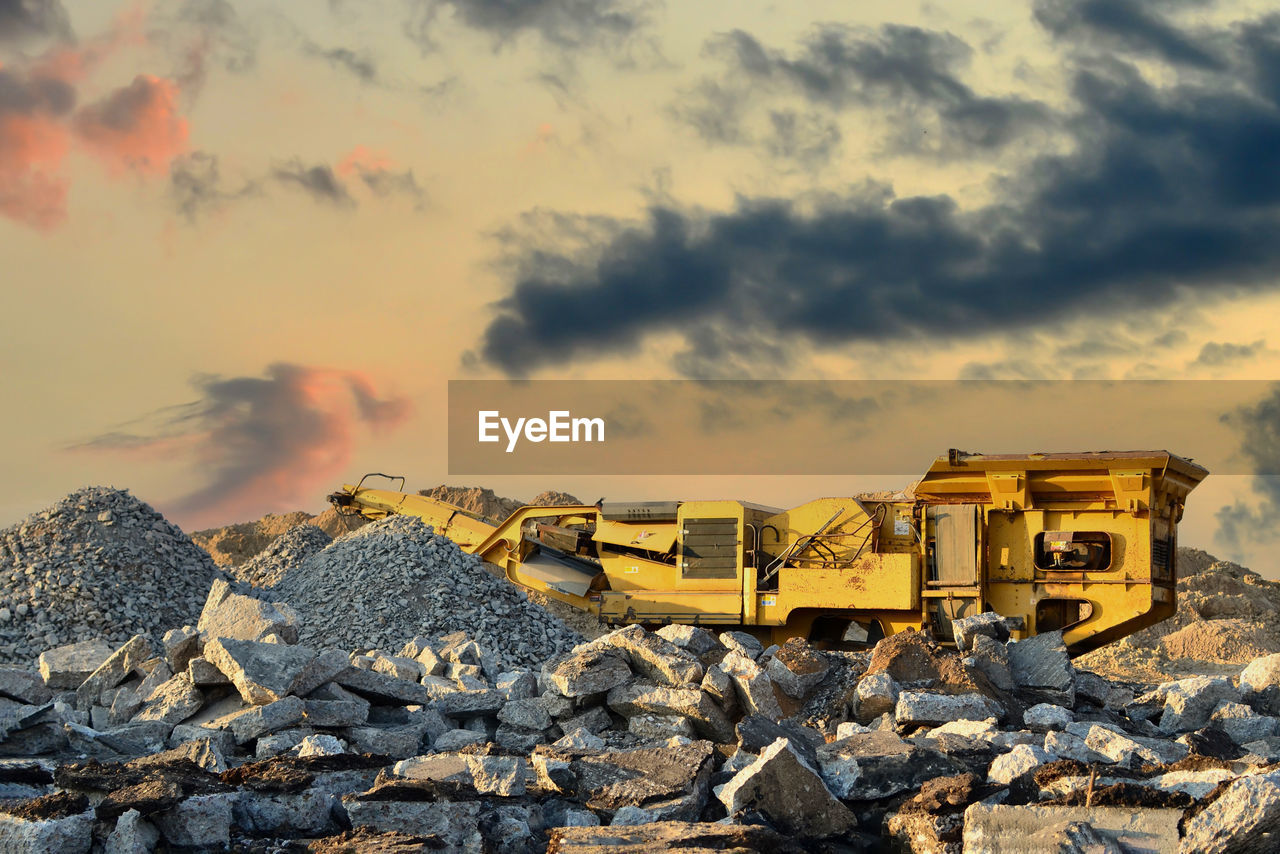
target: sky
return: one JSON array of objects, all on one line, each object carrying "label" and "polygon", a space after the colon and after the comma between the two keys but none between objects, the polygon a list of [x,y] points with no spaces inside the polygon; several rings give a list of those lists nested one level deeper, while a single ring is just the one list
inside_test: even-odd
[{"label": "sky", "polygon": [[[655,2],[651,0],[352,0],[291,4],[229,0],[160,0],[136,3],[0,0],[0,345],[6,418],[0,421],[0,524],[9,524],[87,483],[127,487],[189,530],[324,504],[324,495],[368,470],[405,474],[411,488],[478,481],[448,470],[446,392],[449,379],[1280,379],[1280,18],[1267,4],[1170,0],[1034,0],[1030,2]],[[931,461],[899,477],[703,475],[485,476],[484,485],[524,499],[550,487],[592,499],[736,497],[782,507],[822,495],[901,486]],[[1180,539],[1279,578],[1280,480],[1220,473],[1191,495]],[[1221,413],[1240,443],[1233,472],[1276,471],[1280,456],[1280,393]],[[1092,448],[980,447],[989,453]]]}]

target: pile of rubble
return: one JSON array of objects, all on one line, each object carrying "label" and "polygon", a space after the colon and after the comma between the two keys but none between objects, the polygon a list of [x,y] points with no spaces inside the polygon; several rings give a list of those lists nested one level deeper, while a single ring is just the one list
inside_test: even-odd
[{"label": "pile of rubble", "polygon": [[1177,553],[1177,611],[1172,618],[1107,646],[1080,659],[1085,666],[1116,677],[1145,679],[1196,674],[1225,674],[1258,657],[1280,652],[1280,626],[1274,618],[1280,611],[1280,583],[1266,580],[1251,570],[1229,561],[1223,561],[1201,550],[1180,548]]},{"label": "pile of rubble", "polygon": [[583,639],[546,610],[531,602],[522,590],[489,574],[480,558],[463,552],[454,541],[436,534],[416,517],[392,516],[365,526],[337,540],[286,570],[269,594],[297,610],[303,623],[301,641],[347,648],[399,646],[405,638],[420,635],[437,637],[463,630],[508,666],[531,666],[572,647]]},{"label": "pile of rubble", "polygon": [[264,589],[276,586],[290,570],[298,566],[325,548],[332,542],[332,538],[319,527],[305,524],[290,529],[273,540],[268,546],[241,565],[229,567],[228,572],[237,580],[255,587]]},{"label": "pile of rubble", "polygon": [[217,565],[228,568],[240,566],[261,552],[280,536],[300,526],[306,525],[320,529],[331,538],[337,538],[361,526],[365,521],[362,517],[337,513],[336,509],[330,508],[318,515],[300,511],[278,514],[268,514],[258,520],[194,532],[190,535],[196,545],[208,552]]},{"label": "pile of rubble", "polygon": [[296,642],[309,634],[290,608],[236,593],[226,581],[214,582],[197,625],[171,630],[158,647],[142,634],[117,647],[90,641],[45,652],[34,670],[0,668],[0,809],[0,850],[149,851],[160,845],[185,850],[402,851],[867,850],[891,836],[902,849],[917,852],[1084,850],[1204,851],[1263,850],[1280,814],[1280,654],[1253,661],[1233,678],[1195,677],[1139,692],[1073,666],[1056,632],[1013,643],[994,613],[958,621],[960,652],[941,650],[922,633],[895,634],[862,656],[827,654],[798,640],[766,648],[750,635],[684,626],[618,629],[531,668],[506,667],[463,632],[441,638],[413,637],[396,649],[344,651]]},{"label": "pile of rubble", "polygon": [[165,629],[194,619],[217,571],[207,554],[195,546],[182,531],[126,491],[95,487],[73,492],[55,505],[0,532],[0,663],[29,662],[43,649],[89,637],[120,643],[136,633],[158,639]]}]

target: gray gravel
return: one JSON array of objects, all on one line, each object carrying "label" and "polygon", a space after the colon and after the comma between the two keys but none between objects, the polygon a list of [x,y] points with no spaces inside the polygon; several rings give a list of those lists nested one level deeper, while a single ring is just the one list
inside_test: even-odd
[{"label": "gray gravel", "polygon": [[168,628],[195,622],[212,581],[219,573],[208,554],[194,545],[189,537],[155,510],[126,491],[91,486],[68,495],[58,503],[0,532],[0,663],[31,665],[42,650],[68,643],[99,638],[118,644],[139,633],[159,639]]},{"label": "gray gravel", "polygon": [[301,524],[277,537],[262,551],[241,566],[229,568],[229,572],[240,581],[264,589],[271,588],[280,582],[291,568],[297,566],[329,545],[333,540],[325,531],[315,525]]},{"label": "gray gravel", "polygon": [[434,639],[462,630],[505,667],[534,667],[583,641],[582,637],[530,600],[520,589],[487,573],[480,558],[462,552],[457,545],[414,517],[395,516],[369,524],[340,538],[292,568],[270,592],[270,599],[286,602],[298,611],[302,627],[299,643],[350,649],[396,649],[418,634]]}]

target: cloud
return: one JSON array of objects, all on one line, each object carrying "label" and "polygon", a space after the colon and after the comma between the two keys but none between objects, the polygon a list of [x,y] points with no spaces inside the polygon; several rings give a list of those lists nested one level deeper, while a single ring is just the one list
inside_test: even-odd
[{"label": "cloud", "polygon": [[[1270,87],[1272,69],[1280,70],[1280,48],[1257,21],[1223,31],[1238,41],[1242,67],[1217,77],[1151,82],[1125,63],[1091,63],[1074,70],[1073,144],[1064,153],[1044,155],[996,185],[994,202],[964,211],[949,195],[898,197],[886,188],[861,188],[809,198],[741,198],[727,211],[689,210],[668,202],[650,203],[644,219],[616,223],[609,238],[572,252],[552,237],[507,245],[516,260],[508,295],[500,301],[479,345],[481,357],[511,375],[583,358],[627,352],[655,333],[676,333],[690,341],[705,328],[732,329],[762,341],[800,341],[827,347],[859,342],[949,341],[1019,329],[1051,329],[1078,318],[1115,318],[1278,287],[1280,266],[1280,86]],[[743,47],[743,65],[804,80],[816,92],[832,91],[834,84],[813,79],[770,56]],[[888,78],[903,89],[947,92],[952,85],[916,71]]]},{"label": "cloud", "polygon": [[146,74],[136,76],[131,84],[116,90],[104,98],[81,109],[75,116],[74,129],[79,139],[115,174],[131,171],[150,174],[165,174],[172,160],[187,147],[188,123],[177,111],[178,87],[171,81]]},{"label": "cloud", "polygon": [[[1218,526],[1214,539],[1228,548],[1229,559],[1243,560],[1246,545],[1275,543],[1280,537],[1280,476],[1255,476],[1252,480],[1252,490],[1261,500],[1255,507],[1240,501],[1220,508],[1216,514]],[[1253,465],[1256,472],[1280,472],[1280,384],[1276,384],[1269,395],[1254,405],[1242,407],[1223,417],[1224,421],[1236,428],[1241,440],[1241,453]]]},{"label": "cloud", "polygon": [[330,66],[350,74],[363,83],[376,83],[379,79],[378,67],[373,57],[364,52],[358,52],[346,47],[324,48],[307,41],[302,48],[305,54],[325,60]]},{"label": "cloud", "polygon": [[377,430],[393,428],[410,412],[407,400],[397,397],[379,397],[370,379],[354,372],[281,363],[270,365],[261,377],[200,376],[192,380],[199,399],[146,416],[153,428],[142,432],[118,430],[105,432],[76,446],[75,450],[130,453],[171,459],[175,452],[185,457],[205,476],[205,483],[173,502],[172,511],[186,526],[222,523],[315,504],[320,491],[330,486],[348,464],[356,443],[356,428],[362,425]]},{"label": "cloud", "polygon": [[397,170],[395,162],[384,152],[372,150],[362,145],[357,146],[340,160],[337,169],[338,175],[358,177],[368,190],[378,197],[402,195],[412,200],[420,211],[425,203],[425,192],[418,183],[411,169]]},{"label": "cloud", "polygon": [[1205,342],[1195,360],[1188,365],[1189,368],[1206,367],[1221,367],[1229,364],[1253,359],[1264,353],[1269,352],[1265,344],[1265,340],[1261,339],[1248,344],[1236,344],[1229,342]]},{"label": "cloud", "polygon": [[236,190],[227,189],[221,172],[219,158],[215,155],[200,150],[175,159],[170,168],[170,196],[179,213],[189,222],[195,222],[202,214],[222,209],[227,203],[257,195],[260,191],[260,183],[256,181],[246,181]]},{"label": "cloud", "polygon": [[490,34],[497,45],[504,45],[527,33],[534,33],[550,45],[566,49],[600,48],[627,40],[646,24],[653,4],[650,0],[482,0],[409,0],[410,13],[404,25],[405,35],[424,51],[434,50],[437,21],[441,11],[446,10],[458,21],[470,28]]},{"label": "cloud", "polygon": [[259,44],[258,35],[239,16],[229,0],[183,0],[179,3],[171,3],[152,15],[153,28],[148,34],[148,41],[168,49],[175,67],[173,77],[185,93],[192,97],[199,93],[207,78],[209,67],[214,65],[232,73],[245,73],[256,67]]},{"label": "cloud", "polygon": [[325,164],[307,166],[295,159],[273,168],[272,177],[279,182],[302,189],[314,199],[342,207],[354,207],[356,203],[343,184],[338,178],[331,167]]},{"label": "cloud", "polygon": [[0,45],[9,44],[15,45],[44,38],[53,38],[65,41],[71,40],[72,33],[67,12],[59,0],[0,0]]},{"label": "cloud", "polygon": [[1210,4],[1191,0],[1177,0],[1160,4],[1144,0],[1037,0],[1034,7],[1036,20],[1054,35],[1094,49],[1101,46],[1121,49],[1159,59],[1169,63],[1216,71],[1224,69],[1227,64],[1217,52],[1211,36],[1203,34],[1198,38],[1181,30],[1156,11],[1167,12],[1182,7],[1202,7]]},{"label": "cloud", "polygon": [[67,180],[58,173],[69,144],[63,121],[75,103],[75,90],[64,81],[36,73],[27,73],[0,67],[0,215],[38,229],[47,230],[59,225],[66,217]]},{"label": "cloud", "polygon": [[[929,127],[922,117],[932,114],[942,132],[931,144],[940,152],[951,153],[999,149],[1049,120],[1051,112],[1041,103],[1013,96],[999,97],[979,95],[959,77],[974,52],[965,42],[952,34],[899,25],[886,25],[876,30],[829,23],[815,26],[792,55],[767,47],[746,31],[736,30],[709,39],[703,51],[727,65],[723,80],[703,80],[673,108],[673,112],[712,143],[744,144],[752,139],[744,130],[762,99],[799,96],[814,107],[833,113],[861,106],[893,111],[899,130],[893,142],[896,147],[924,148],[919,138]],[[820,129],[827,140],[814,151],[829,154],[833,149],[830,118],[824,122],[812,111],[807,123]],[[777,111],[770,114],[774,140],[786,137],[779,133]],[[787,156],[791,150],[774,142],[775,154]]]}]

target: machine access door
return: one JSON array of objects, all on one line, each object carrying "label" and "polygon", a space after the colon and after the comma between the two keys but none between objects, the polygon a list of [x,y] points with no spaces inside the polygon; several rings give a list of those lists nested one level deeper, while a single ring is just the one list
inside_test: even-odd
[{"label": "machine access door", "polygon": [[933,525],[931,576],[927,582],[925,596],[932,601],[930,610],[935,631],[942,639],[952,639],[951,621],[978,613],[982,610],[981,580],[982,506],[975,504],[932,505],[929,510]]}]

